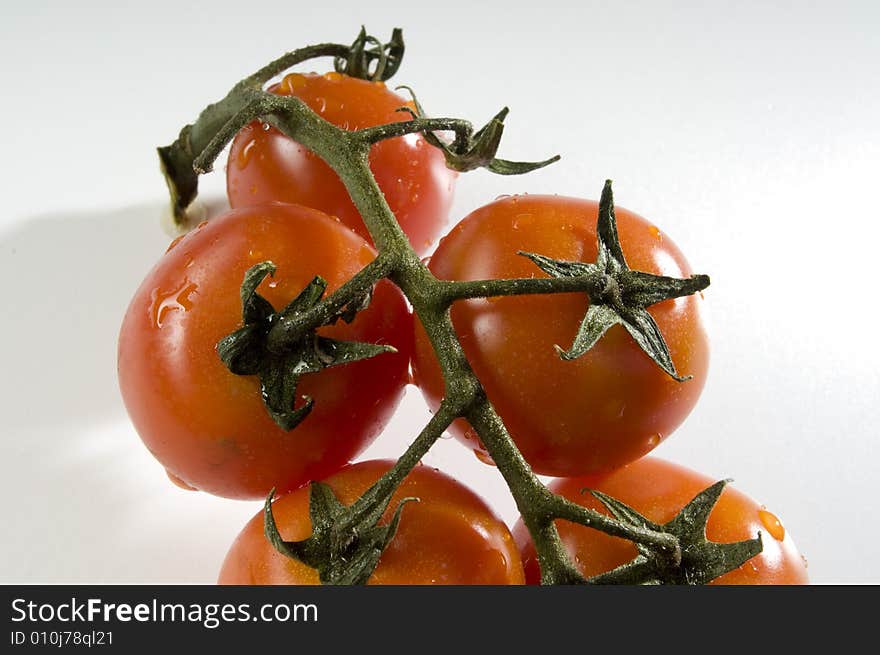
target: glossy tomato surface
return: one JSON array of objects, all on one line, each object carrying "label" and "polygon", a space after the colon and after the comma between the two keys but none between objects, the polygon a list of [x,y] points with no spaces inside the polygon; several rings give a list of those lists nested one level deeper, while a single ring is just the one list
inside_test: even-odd
[{"label": "glossy tomato surface", "polygon": [[[525,458],[536,472],[559,477],[614,469],[649,452],[676,428],[694,407],[705,381],[710,353],[701,315],[701,296],[692,296],[658,303],[648,309],[664,335],[679,374],[694,376],[683,384],[670,377],[645,354],[622,326],[613,326],[588,353],[573,361],[562,360],[553,346],[570,347],[590,302],[585,293],[504,297],[458,301],[452,306],[452,318],[466,355]],[[561,196],[525,196],[504,197],[469,214],[440,242],[429,267],[437,277],[450,280],[501,278],[547,277],[536,265],[516,252],[532,252],[563,260],[593,262],[597,253],[596,226],[598,203]],[[664,233],[641,217],[622,208],[615,209],[623,251],[631,269],[685,278],[692,273],[682,253]],[[415,378],[431,407],[437,407],[444,393],[442,377],[422,326],[416,322]],[[483,459],[489,458],[477,436],[462,419],[453,424],[452,433]]]},{"label": "glossy tomato surface", "polygon": [[263,405],[258,377],[232,375],[220,360],[216,347],[219,340],[243,325],[239,289],[248,268],[269,259],[277,265],[275,276],[264,280],[257,291],[280,310],[317,274],[327,279],[330,294],[376,256],[374,250],[351,230],[316,210],[290,205],[272,204],[230,212],[213,219],[176,241],[145,279],[130,304],[121,329],[118,352],[119,381],[125,405],[142,440],[176,482],[218,495],[239,498],[264,498],[272,486],[284,491],[329,475],[350,461],[377,436],[399,402],[407,379],[412,340],[412,320],[400,291],[384,280],[377,285],[371,303],[350,325],[341,321],[318,332],[337,339],[392,344],[399,351],[304,376],[297,391],[314,399],[314,409],[299,426],[286,433],[273,422]]},{"label": "glossy tomato surface", "polygon": [[[683,507],[699,493],[717,481],[679,465],[655,457],[646,457],[612,473],[556,480],[549,485],[550,490],[583,506],[610,514],[586,489],[601,491],[629,505],[654,522],[661,524],[672,520]],[[736,569],[714,580],[711,584],[745,585],[794,584],[808,584],[805,560],[799,553],[791,537],[776,516],[740,491],[727,486],[711,514],[707,526],[707,537],[714,542],[727,543],[754,538],[761,532],[763,544],[763,552]],[[638,552],[630,541],[609,536],[598,531],[564,521],[556,521],[563,542],[581,573],[588,577],[610,570],[633,559]],[[515,538],[520,545],[528,583],[539,584],[540,571],[535,550],[525,525],[520,521],[514,529]]]},{"label": "glossy tomato surface", "polygon": [[[395,494],[383,519],[387,523],[401,499],[416,496],[421,502],[410,502],[404,507],[396,533],[367,584],[523,584],[524,576],[517,547],[507,527],[477,495],[459,482],[435,469],[419,465],[406,478]],[[226,557],[219,576],[219,584],[319,584],[317,572],[304,564],[278,553],[264,536],[263,512],[252,518],[236,539]],[[273,514],[282,537],[288,541],[306,539],[311,533],[308,486],[276,499],[273,505]],[[374,460],[354,464],[325,480],[343,504],[350,505],[394,463],[389,461]]]},{"label": "glossy tomato surface", "polygon": [[[334,216],[369,240],[369,234],[340,179],[321,159],[274,128],[265,131],[259,123],[252,123],[238,134],[232,144],[227,169],[227,191],[232,207],[241,207],[269,201],[281,201],[309,206]],[[434,242],[444,227],[452,200],[456,173],[447,168],[442,153],[427,143],[421,135],[412,134],[380,142],[371,148],[370,167],[389,205],[417,252],[423,252]],[[386,88],[385,83],[362,80],[333,72],[322,75],[292,73],[268,90],[280,95],[294,95],[329,122],[350,131],[409,119],[410,115],[395,110],[412,104]]]}]

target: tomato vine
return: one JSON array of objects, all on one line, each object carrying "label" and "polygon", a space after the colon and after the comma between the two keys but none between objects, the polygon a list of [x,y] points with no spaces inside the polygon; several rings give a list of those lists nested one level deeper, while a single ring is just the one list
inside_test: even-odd
[{"label": "tomato vine", "polygon": [[[519,174],[556,161],[556,157],[533,163],[497,159],[506,108],[477,131],[469,122],[455,118],[428,118],[417,102],[408,120],[352,131],[331,125],[295,96],[278,96],[262,89],[272,77],[294,65],[321,56],[335,57],[337,70],[373,79],[387,79],[398,68],[403,52],[402,37],[397,29],[387,45],[362,32],[352,45],[322,44],[290,52],[234,86],[226,97],[205,109],[193,124],[185,126],[174,144],[158,149],[177,221],[185,224],[187,207],[197,195],[198,175],[210,171],[215,159],[240,129],[255,119],[275,128],[319,156],[339,175],[362,217],[379,254],[376,259],[335,292],[321,299],[319,293],[296,311],[278,313],[259,337],[271,353],[290,343],[306,343],[317,328],[335,320],[345,308],[356,306],[377,282],[386,277],[399,287],[411,304],[435,352],[445,383],[445,396],[438,410],[394,466],[350,506],[340,506],[319,483],[313,486],[312,518],[317,532],[304,542],[283,542],[274,525],[270,495],[266,502],[266,533],[274,545],[289,556],[305,558],[325,583],[365,581],[376,564],[375,550],[387,542],[394,530],[378,531],[378,522],[398,485],[455,419],[464,416],[479,436],[508,485],[533,540],[544,584],[589,583],[704,582],[738,567],[761,550],[760,538],[723,545],[706,541],[704,524],[725,483],[717,483],[697,496],[673,522],[655,525],[612,498],[601,498],[613,516],[579,505],[546,489],[516,447],[462,349],[451,320],[450,307],[458,300],[490,296],[578,292],[589,294],[590,307],[572,347],[560,355],[572,359],[587,351],[612,323],[623,323],[644,351],[668,374],[681,382],[662,335],[645,308],[654,303],[700,291],[710,283],[705,275],[681,280],[629,270],[618,240],[610,181],[605,183],[599,210],[599,258],[592,264],[556,261],[537,253],[523,253],[551,277],[447,282],[434,276],[416,254],[385,200],[368,165],[369,147],[382,140],[417,132],[443,151],[449,166],[461,172],[481,167],[502,174]],[[635,542],[640,550],[638,559],[593,579],[584,579],[566,553],[554,523],[559,518]],[[437,137],[437,130],[455,134],[451,143]],[[261,359],[262,370],[275,370]],[[255,372],[245,366],[240,375]]]}]

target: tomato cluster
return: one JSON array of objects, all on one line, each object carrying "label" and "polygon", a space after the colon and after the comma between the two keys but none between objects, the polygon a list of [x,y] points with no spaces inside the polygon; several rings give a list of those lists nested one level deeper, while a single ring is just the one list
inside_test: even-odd
[{"label": "tomato cluster", "polygon": [[[352,462],[383,429],[412,375],[431,407],[437,409],[447,389],[426,330],[412,314],[401,291],[386,279],[375,285],[364,308],[318,326],[313,343],[359,342],[394,347],[376,356],[302,376],[293,404],[315,402],[303,421],[292,430],[282,429],[265,409],[267,391],[257,376],[232,373],[218,354],[218,342],[243,327],[243,302],[279,311],[320,275],[329,295],[377,257],[366,227],[337,175],[309,150],[267,124],[245,126],[232,143],[226,175],[231,210],[174,241],[137,291],[124,318],[119,339],[119,378],[125,405],[143,441],[176,484],[231,498],[265,498],[274,488],[282,495],[270,506],[283,540],[306,540],[313,531],[309,481],[323,480],[342,505],[351,505],[392,466],[392,462]],[[663,300],[648,308],[685,383],[678,381],[651,360],[621,324],[611,326],[588,352],[568,362],[553,347],[570,345],[591,302],[588,294],[574,292],[475,298],[453,302],[450,317],[465,354],[522,455],[535,472],[559,477],[549,489],[579,504],[609,514],[608,508],[583,490],[589,488],[609,494],[658,523],[668,521],[711,481],[670,463],[643,457],[678,427],[695,405],[706,379],[709,351],[698,294]],[[387,523],[403,497],[419,498],[401,511],[399,525],[369,580],[370,584],[520,584],[540,581],[536,551],[522,522],[512,532],[479,497],[455,480],[421,464],[408,474],[383,512]],[[572,198],[522,195],[500,198],[472,212],[446,235],[430,259],[429,271],[438,279],[457,281],[547,277],[523,251],[569,262],[596,261],[598,203]],[[380,188],[417,254],[424,252],[440,234],[450,206],[455,173],[446,167],[443,153],[417,134],[381,141],[371,149],[370,166]],[[767,533],[762,554],[716,581],[722,583],[805,583],[804,565],[789,536],[771,514],[735,490],[726,489],[707,527],[708,538],[725,543]],[[269,91],[302,99],[318,116],[352,131],[408,118],[399,108],[411,105],[379,83],[333,73],[286,76]],[[222,565],[221,584],[317,584],[317,570],[280,553],[265,537],[262,512],[245,526]],[[692,274],[684,256],[667,235],[635,213],[616,208],[618,239],[632,270],[684,279]],[[631,560],[637,553],[634,544],[569,522],[556,521],[562,540],[584,576],[596,575]],[[474,429],[461,417],[450,427],[454,435],[483,460],[492,461]],[[255,265],[271,261],[275,272],[257,285],[258,303],[242,292],[242,280]],[[263,320],[266,335],[280,319],[266,310]]]}]

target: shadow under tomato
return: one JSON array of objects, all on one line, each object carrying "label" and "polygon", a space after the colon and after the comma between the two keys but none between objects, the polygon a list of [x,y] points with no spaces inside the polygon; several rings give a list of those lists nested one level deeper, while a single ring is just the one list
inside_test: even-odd
[{"label": "shadow under tomato", "polygon": [[140,442],[125,413],[116,382],[116,340],[121,320],[135,289],[171,240],[161,226],[162,206],[159,202],[110,210],[50,214],[29,218],[0,233],[0,277],[3,281],[4,309],[0,345],[3,374],[0,378],[0,485],[6,529],[0,556],[0,582],[212,582],[228,544],[255,508],[252,504],[232,503],[174,488]]}]

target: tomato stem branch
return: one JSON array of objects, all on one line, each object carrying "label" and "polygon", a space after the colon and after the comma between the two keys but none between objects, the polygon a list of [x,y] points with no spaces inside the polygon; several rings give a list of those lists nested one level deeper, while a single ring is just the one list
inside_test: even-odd
[{"label": "tomato stem branch", "polygon": [[444,402],[420,433],[394,465],[356,501],[352,507],[354,514],[368,513],[378,503],[390,496],[397,488],[459,414],[458,409],[451,404]]},{"label": "tomato stem branch", "polygon": [[260,69],[241,82],[242,86],[259,89],[274,77],[294,66],[309,60],[321,57],[348,57],[350,53],[350,45],[326,43],[301,48],[284,54]]},{"label": "tomato stem branch", "polygon": [[[443,288],[443,293],[449,301],[487,297],[522,295],[568,293],[576,292],[587,293],[593,301],[602,297],[606,291],[606,276],[597,270],[574,277],[556,278],[516,278],[463,281],[439,281]],[[706,288],[710,282],[707,275],[695,275],[687,279],[666,278],[676,283],[676,288],[661,297],[657,296],[655,303],[666,299],[691,295]]]},{"label": "tomato stem branch", "polygon": [[415,118],[407,121],[396,122],[358,130],[352,134],[367,143],[371,144],[387,139],[403,136],[407,134],[440,131],[454,131],[457,139],[469,140],[473,132],[473,126],[469,121],[453,118]]}]

